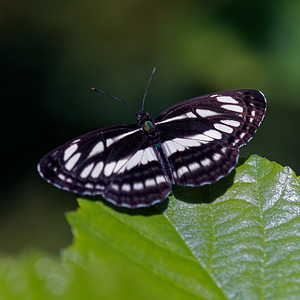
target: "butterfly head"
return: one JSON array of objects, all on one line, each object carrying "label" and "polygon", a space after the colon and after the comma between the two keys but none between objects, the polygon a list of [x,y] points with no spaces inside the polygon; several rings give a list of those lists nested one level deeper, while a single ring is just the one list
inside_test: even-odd
[{"label": "butterfly head", "polygon": [[141,110],[137,112],[137,121],[140,126],[142,126],[146,121],[151,120],[150,115],[147,113]]}]

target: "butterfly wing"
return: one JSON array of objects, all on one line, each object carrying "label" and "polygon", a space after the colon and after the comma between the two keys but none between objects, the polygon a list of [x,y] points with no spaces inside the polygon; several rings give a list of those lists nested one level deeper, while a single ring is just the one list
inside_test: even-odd
[{"label": "butterfly wing", "polygon": [[40,175],[51,184],[59,188],[74,192],[79,194],[96,195],[101,194],[107,200],[118,206],[133,207],[149,206],[157,202],[164,200],[171,190],[171,184],[149,142],[138,125],[116,125],[87,133],[69,142],[54,150],[41,159],[38,168]]},{"label": "butterfly wing", "polygon": [[213,183],[222,177],[227,175],[236,165],[239,153],[239,147],[245,144],[252,138],[262,121],[266,110],[266,99],[260,91],[244,89],[217,93],[198,97],[184,101],[167,109],[158,116],[154,121],[159,131],[163,149],[171,165],[173,178],[177,184],[184,185],[198,186],[209,183]]}]

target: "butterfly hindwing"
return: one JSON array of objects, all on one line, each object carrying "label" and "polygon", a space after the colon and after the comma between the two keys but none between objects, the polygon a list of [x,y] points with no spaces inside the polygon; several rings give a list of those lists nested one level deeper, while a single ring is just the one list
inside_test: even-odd
[{"label": "butterfly hindwing", "polygon": [[180,103],[169,108],[163,112],[154,120],[161,134],[161,138],[162,146],[172,168],[172,174],[176,184],[196,186],[214,182],[226,175],[234,168],[237,162],[239,152],[238,148],[248,142],[253,136],[261,123],[265,113],[266,107],[266,101],[264,96],[261,92],[254,90],[236,90],[207,95],[187,100]]},{"label": "butterfly hindwing", "polygon": [[117,125],[106,128],[93,131],[77,138],[52,151],[41,160],[38,166],[40,174],[50,183],[60,188],[80,194],[95,195],[100,194],[115,205],[133,207],[148,206],[166,197],[171,192],[171,184],[147,139],[143,134],[138,125]]},{"label": "butterfly hindwing", "polygon": [[[132,161],[136,161],[137,163],[133,169],[127,170],[126,169],[131,163],[130,161],[124,165],[125,172],[119,172],[112,177],[106,189],[103,194],[104,198],[120,206],[131,207],[140,207],[149,206],[161,201],[167,197],[171,191],[171,183],[168,177],[163,170],[161,165],[153,151],[152,146],[144,149],[139,150],[140,152]],[[143,163],[146,158],[147,163],[143,164]]]},{"label": "butterfly hindwing", "polygon": [[239,152],[238,148],[231,148],[217,141],[211,142],[208,148],[207,143],[203,144],[203,140],[176,138],[173,139],[168,137],[163,144],[163,148],[169,160],[172,170],[172,175],[175,182],[180,185],[189,186],[199,186],[215,182],[229,173],[237,163]]}]

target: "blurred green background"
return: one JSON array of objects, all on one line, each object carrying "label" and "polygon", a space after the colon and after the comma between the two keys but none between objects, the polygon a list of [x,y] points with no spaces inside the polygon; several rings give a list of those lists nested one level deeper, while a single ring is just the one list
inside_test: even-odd
[{"label": "blurred green background", "polygon": [[35,169],[40,158],[55,147],[87,131],[114,124],[135,122],[135,112],[110,98],[91,92],[90,87],[96,87],[125,100],[139,108],[148,79],[154,66],[157,70],[147,95],[146,109],[153,117],[169,106],[183,100],[203,94],[225,90],[245,88],[254,88],[263,91],[268,100],[267,115],[255,138],[241,152],[241,157],[255,153],[293,168],[296,173],[300,174],[299,141],[298,137],[300,104],[300,1],[263,1],[259,0],[203,1],[188,0],[182,1],[99,0],[95,1],[32,1],[2,0],[0,5],[1,113],[1,166],[0,253],[17,253],[27,247],[38,247],[55,252],[71,243],[71,234],[63,212],[76,209],[75,195],[54,188],[41,179]]}]

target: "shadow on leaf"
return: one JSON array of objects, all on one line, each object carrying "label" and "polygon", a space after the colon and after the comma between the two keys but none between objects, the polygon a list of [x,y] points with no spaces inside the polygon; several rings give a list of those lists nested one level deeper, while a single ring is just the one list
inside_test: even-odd
[{"label": "shadow on leaf", "polygon": [[163,213],[167,208],[168,206],[169,199],[167,198],[161,202],[155,205],[149,207],[133,208],[119,207],[105,200],[103,197],[99,196],[85,196],[84,199],[95,202],[100,200],[103,204],[120,213],[123,213],[134,216],[135,215],[151,216]]},{"label": "shadow on leaf", "polygon": [[[234,169],[230,174],[213,184],[209,184],[199,187],[188,187],[176,185],[173,186],[172,192],[175,198],[179,201],[187,203],[199,204],[204,203],[210,203],[214,202],[217,198],[221,196],[232,186],[236,172]],[[85,196],[85,200],[86,199],[93,201],[101,201],[107,206],[111,208],[120,213],[124,213],[130,215],[137,215],[150,216],[154,215],[161,214],[167,209],[169,201],[168,197],[162,202],[150,207],[145,207],[132,209],[124,207],[119,207],[112,204],[108,202],[102,197],[89,196]],[[241,165],[245,160],[240,161],[238,165]]]},{"label": "shadow on leaf", "polygon": [[217,182],[213,184],[209,184],[199,187],[186,187],[177,185],[173,187],[173,192],[174,196],[177,200],[189,203],[199,204],[204,203],[211,203],[215,201],[219,197],[223,195],[233,184],[234,178],[236,172],[234,169],[229,175],[221,179]]}]

